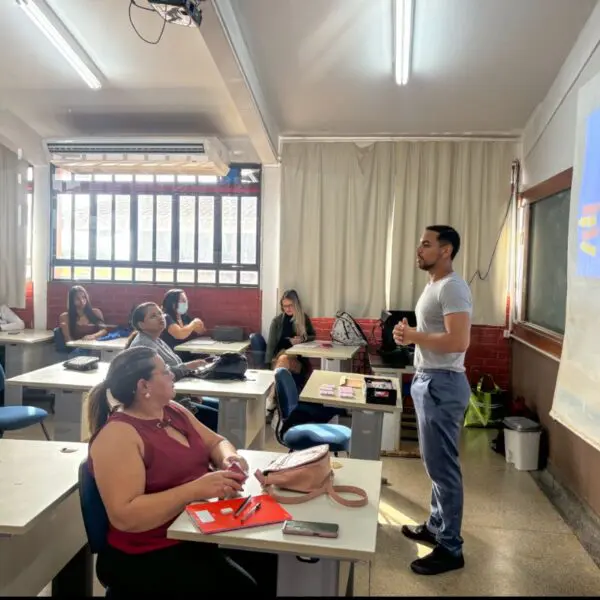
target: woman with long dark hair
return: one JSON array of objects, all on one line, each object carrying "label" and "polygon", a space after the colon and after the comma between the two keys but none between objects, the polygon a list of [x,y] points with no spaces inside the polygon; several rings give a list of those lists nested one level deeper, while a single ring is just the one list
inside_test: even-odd
[{"label": "woman with long dark hair", "polygon": [[173,349],[177,345],[182,344],[206,332],[204,324],[201,319],[190,317],[188,313],[189,305],[187,296],[182,289],[170,289],[164,296],[162,303],[162,308],[166,321],[166,326],[160,338]]},{"label": "woman with long dark hair", "polygon": [[85,288],[79,285],[74,285],[68,292],[67,311],[61,314],[59,318],[59,325],[66,342],[83,339],[84,340],[94,340],[102,337],[107,334],[107,330],[105,326],[103,314],[100,309],[94,308],[91,303],[89,295]]},{"label": "woman with long dark hair", "polygon": [[[136,307],[131,316],[131,325],[134,331],[127,342],[126,348],[143,347],[149,348],[156,352],[172,371],[176,381],[183,378],[191,371],[206,364],[204,360],[200,359],[184,362],[160,337],[165,327],[165,318],[161,310],[155,302],[145,302]],[[197,418],[214,431],[218,429],[218,411],[219,401],[215,399],[204,398],[192,400],[184,400],[185,405],[195,414]]]},{"label": "woman with long dark hair", "polygon": [[216,545],[167,539],[167,529],[190,502],[233,496],[241,491],[244,476],[231,470],[236,463],[247,473],[248,465],[229,441],[206,428],[184,408],[173,401],[175,394],[173,373],[159,355],[151,348],[137,347],[122,351],[111,363],[105,380],[90,391],[87,401],[87,418],[92,435],[89,445],[88,465],[98,487],[109,521],[106,547],[98,553],[97,575],[115,597],[185,597],[200,594],[209,597],[247,594],[257,590],[261,597],[275,597],[276,557],[254,552],[226,552]]}]

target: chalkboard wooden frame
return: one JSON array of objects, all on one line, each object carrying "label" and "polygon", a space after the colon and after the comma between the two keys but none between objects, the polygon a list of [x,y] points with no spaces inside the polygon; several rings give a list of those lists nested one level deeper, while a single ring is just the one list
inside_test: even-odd
[{"label": "chalkboard wooden frame", "polygon": [[512,336],[534,346],[540,350],[560,359],[562,348],[563,336],[555,332],[545,329],[527,321],[523,317],[524,308],[527,304],[527,283],[529,236],[530,232],[530,213],[531,205],[571,188],[572,184],[573,169],[569,168],[546,180],[525,190],[519,195],[521,204],[525,210],[523,224],[523,261],[521,291],[520,313],[517,321],[514,325]]}]

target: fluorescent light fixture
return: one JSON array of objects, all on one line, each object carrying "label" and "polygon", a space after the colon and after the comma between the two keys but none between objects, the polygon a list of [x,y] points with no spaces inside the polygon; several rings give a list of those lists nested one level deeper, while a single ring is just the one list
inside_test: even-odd
[{"label": "fluorescent light fixture", "polygon": [[394,4],[394,39],[395,61],[395,77],[397,85],[406,85],[409,78],[411,63],[412,40],[414,0],[393,0]]},{"label": "fluorescent light fixture", "polygon": [[53,15],[49,18],[50,12],[48,9],[48,15],[35,4],[33,0],[16,0],[17,4],[63,56],[90,88],[97,90],[102,87],[101,81],[92,71],[83,59],[81,55],[85,56],[82,50],[73,48],[74,44],[69,42],[51,20],[59,21],[57,18],[52,19]]}]

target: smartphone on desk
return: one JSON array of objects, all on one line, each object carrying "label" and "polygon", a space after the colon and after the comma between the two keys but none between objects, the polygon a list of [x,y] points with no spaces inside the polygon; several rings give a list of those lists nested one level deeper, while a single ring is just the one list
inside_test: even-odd
[{"label": "smartphone on desk", "polygon": [[318,537],[327,538],[337,538],[339,534],[339,525],[332,523],[311,522],[291,520],[289,520],[284,523],[282,530],[283,534],[288,535],[297,535]]}]

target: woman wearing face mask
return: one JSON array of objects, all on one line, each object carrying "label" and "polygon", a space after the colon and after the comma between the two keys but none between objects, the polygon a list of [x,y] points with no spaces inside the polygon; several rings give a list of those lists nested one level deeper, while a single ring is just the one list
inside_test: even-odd
[{"label": "woman wearing face mask", "polygon": [[[189,371],[205,365],[205,361],[201,359],[185,362],[161,339],[161,335],[165,328],[166,322],[162,311],[155,302],[146,302],[136,307],[131,316],[131,325],[135,331],[130,337],[125,347],[145,347],[153,349],[171,369],[176,381],[185,377]],[[201,399],[203,400],[188,401],[183,404],[191,409],[199,420],[214,431],[218,429],[218,400],[212,399]]]},{"label": "woman wearing face mask", "polygon": [[[166,326],[161,335],[161,339],[173,350],[176,346],[184,343],[206,332],[204,324],[199,318],[191,318],[188,314],[188,310],[189,306],[187,297],[184,291],[180,289],[171,289],[165,295],[162,302],[162,309],[164,313],[166,321]],[[184,360],[193,358],[187,353],[179,353]]]}]

